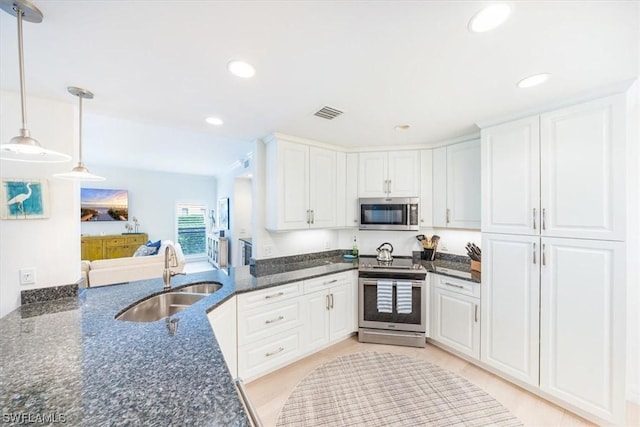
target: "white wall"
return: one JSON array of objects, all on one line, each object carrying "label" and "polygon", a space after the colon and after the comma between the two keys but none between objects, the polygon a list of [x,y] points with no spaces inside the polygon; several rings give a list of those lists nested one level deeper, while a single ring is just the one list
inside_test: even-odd
[{"label": "white wall", "polygon": [[[121,168],[105,165],[88,165],[92,173],[106,177],[106,181],[92,183],[88,182],[81,185],[87,188],[103,188],[124,189],[128,191],[129,207],[129,223],[133,226],[132,217],[136,217],[140,224],[139,232],[147,233],[152,241],[167,239],[177,241],[175,208],[177,202],[192,202],[205,203],[208,209],[215,209],[216,197],[216,178],[209,176],[181,174],[133,169]],[[83,222],[80,227],[83,235],[119,234],[126,232],[125,226],[126,222]],[[79,209],[75,216],[77,221],[79,214]]]},{"label": "white wall", "polygon": [[[77,215],[79,208],[79,188],[77,183],[53,179],[51,174],[70,171],[73,166],[72,162],[52,164],[41,164],[3,161],[0,168],[0,177],[5,178],[30,178],[47,179],[49,183],[50,217],[46,219],[30,220],[0,220],[0,318],[20,305],[20,291],[75,283],[80,277],[80,243],[78,238],[80,227]],[[74,108],[73,104],[32,97],[27,98],[28,127],[32,134],[44,147],[69,154],[74,153],[77,142]],[[18,134],[21,123],[19,93],[0,91],[0,142],[5,143]],[[33,266],[36,270],[36,281],[34,285],[23,286],[19,285],[19,269]]]}]

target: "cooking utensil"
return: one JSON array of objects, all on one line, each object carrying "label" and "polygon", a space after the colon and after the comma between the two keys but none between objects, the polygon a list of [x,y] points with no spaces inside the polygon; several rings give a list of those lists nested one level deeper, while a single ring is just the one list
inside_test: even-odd
[{"label": "cooking utensil", "polygon": [[[380,245],[376,250],[378,254],[376,258],[379,261],[385,262],[389,262],[392,261],[393,257],[392,258],[393,247],[390,243],[386,242]],[[387,248],[383,246],[388,245],[388,248]]]}]

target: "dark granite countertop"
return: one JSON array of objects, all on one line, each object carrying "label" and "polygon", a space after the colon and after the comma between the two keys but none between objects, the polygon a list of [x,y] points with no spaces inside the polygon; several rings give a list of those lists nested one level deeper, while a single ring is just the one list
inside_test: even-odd
[{"label": "dark granite countertop", "polygon": [[[3,423],[10,425],[28,421],[57,420],[72,425],[128,425],[163,426],[167,425],[230,426],[250,425],[206,315],[210,311],[232,295],[357,268],[357,263],[334,257],[299,264],[301,269],[258,277],[251,276],[248,266],[177,276],[172,279],[172,287],[207,281],[220,282],[223,288],[171,317],[179,319],[177,334],[169,335],[165,320],[142,323],[115,320],[115,316],[128,306],[140,300],[164,291],[161,278],[110,286],[82,289],[77,297],[24,305],[0,319],[0,401]],[[437,262],[428,269],[439,273]]]}]

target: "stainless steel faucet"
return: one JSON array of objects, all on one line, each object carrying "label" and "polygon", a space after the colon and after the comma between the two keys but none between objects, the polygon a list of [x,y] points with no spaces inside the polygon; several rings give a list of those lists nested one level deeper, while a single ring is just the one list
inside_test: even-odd
[{"label": "stainless steel faucet", "polygon": [[163,275],[164,285],[164,289],[167,290],[171,288],[171,277],[180,274],[186,274],[172,271],[170,267],[177,267],[178,265],[177,254],[176,256],[175,248],[172,244],[168,244],[165,249],[164,256],[164,268]]}]

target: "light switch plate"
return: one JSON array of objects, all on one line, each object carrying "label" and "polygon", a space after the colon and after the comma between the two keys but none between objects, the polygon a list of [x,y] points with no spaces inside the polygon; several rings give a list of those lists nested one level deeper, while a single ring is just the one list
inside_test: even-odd
[{"label": "light switch plate", "polygon": [[36,283],[36,269],[33,267],[29,268],[24,268],[19,270],[20,276],[20,284],[23,285],[27,285]]}]

